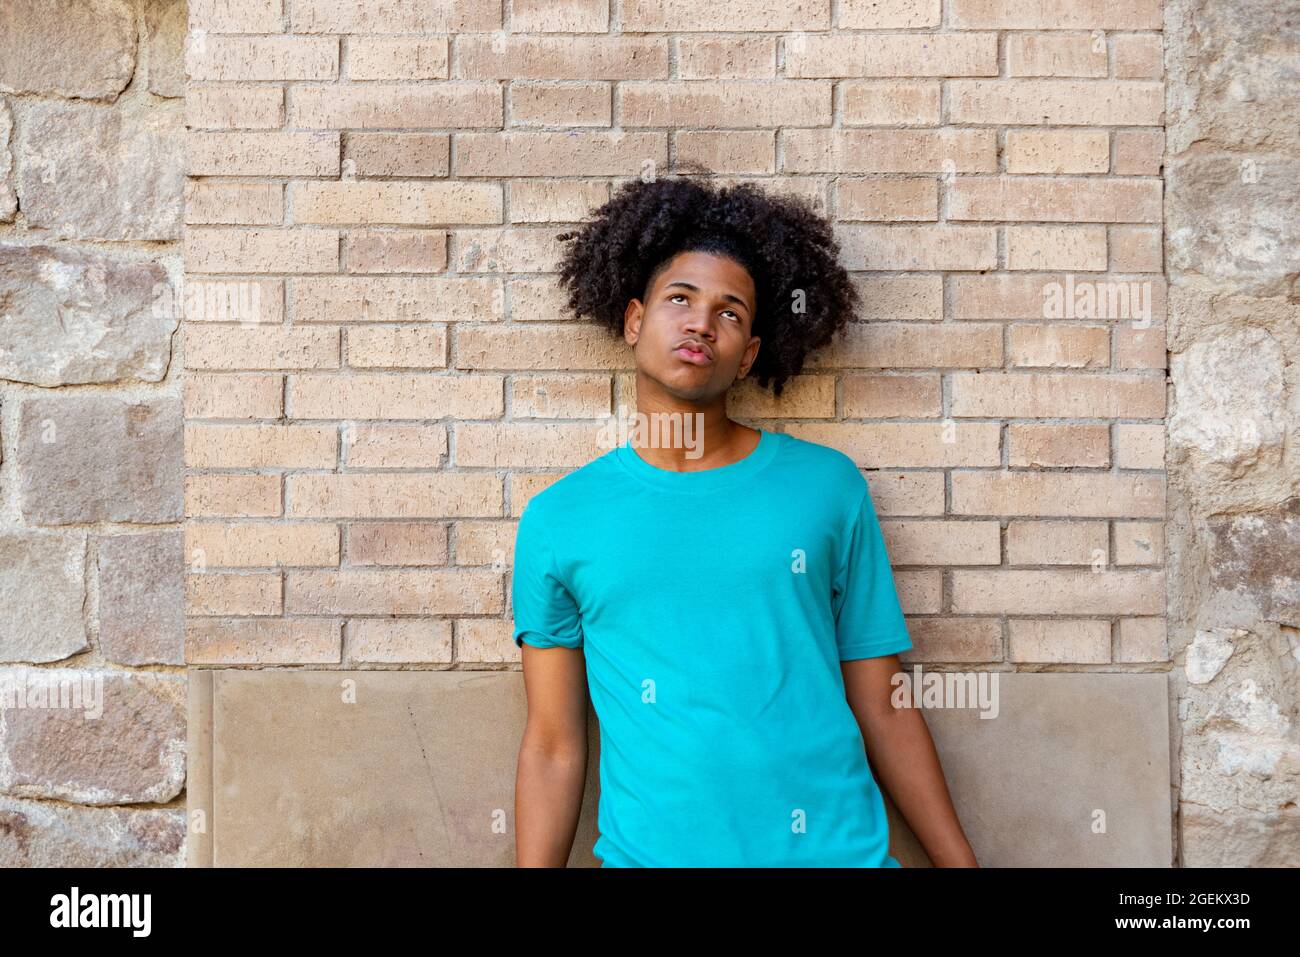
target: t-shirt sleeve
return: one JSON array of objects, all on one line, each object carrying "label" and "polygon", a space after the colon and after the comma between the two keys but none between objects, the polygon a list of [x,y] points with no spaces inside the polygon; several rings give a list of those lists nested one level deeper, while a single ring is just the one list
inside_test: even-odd
[{"label": "t-shirt sleeve", "polygon": [[843,559],[835,577],[832,593],[832,606],[835,616],[838,652],[840,661],[882,656],[906,651],[913,647],[905,622],[877,516],[868,490],[865,488],[850,529]]},{"label": "t-shirt sleeve", "polygon": [[513,611],[513,640],[520,648],[524,642],[537,647],[559,647],[576,648],[584,644],[577,602],[556,573],[556,556],[551,546],[547,527],[538,509],[526,506],[517,526],[511,588],[511,599]]}]

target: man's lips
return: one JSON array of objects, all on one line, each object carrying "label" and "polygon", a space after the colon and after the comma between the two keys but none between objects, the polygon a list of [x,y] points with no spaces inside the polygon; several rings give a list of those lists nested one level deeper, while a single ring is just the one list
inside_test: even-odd
[{"label": "man's lips", "polygon": [[692,364],[703,365],[711,364],[713,360],[707,351],[700,344],[688,342],[674,350],[675,355]]}]

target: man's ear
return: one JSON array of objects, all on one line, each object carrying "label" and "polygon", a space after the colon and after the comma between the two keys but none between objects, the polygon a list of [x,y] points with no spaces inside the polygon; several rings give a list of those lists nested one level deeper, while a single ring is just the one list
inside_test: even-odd
[{"label": "man's ear", "polygon": [[624,340],[631,345],[635,345],[639,337],[639,331],[644,311],[643,303],[638,299],[634,298],[629,301],[625,310],[624,325]]},{"label": "man's ear", "polygon": [[751,337],[737,374],[737,380],[744,378],[755,361],[758,355],[761,343],[760,337]]}]

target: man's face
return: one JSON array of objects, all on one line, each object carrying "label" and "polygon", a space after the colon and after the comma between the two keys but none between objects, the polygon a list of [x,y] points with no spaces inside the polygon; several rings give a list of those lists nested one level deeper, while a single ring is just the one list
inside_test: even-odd
[{"label": "man's face", "polygon": [[638,371],[677,397],[694,401],[707,400],[725,392],[737,378],[743,378],[757,357],[760,339],[750,335],[756,306],[755,286],[747,270],[729,258],[702,252],[679,252],[653,282],[644,301],[632,298],[625,313],[625,340],[634,346]]}]

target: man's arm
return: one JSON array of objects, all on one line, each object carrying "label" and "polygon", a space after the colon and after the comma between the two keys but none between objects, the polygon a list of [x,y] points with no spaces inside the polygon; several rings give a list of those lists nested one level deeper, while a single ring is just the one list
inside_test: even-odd
[{"label": "man's arm", "polygon": [[587,689],[584,652],[579,648],[554,647],[540,648],[524,643],[521,647],[528,713],[517,764],[515,804],[517,867],[565,867],[571,851],[581,811],[587,764]]},{"label": "man's arm", "polygon": [[878,657],[841,661],[848,702],[858,722],[880,786],[885,789],[936,867],[979,867],[955,812],[936,750],[920,708],[893,706],[891,678],[903,669],[896,653]]}]

